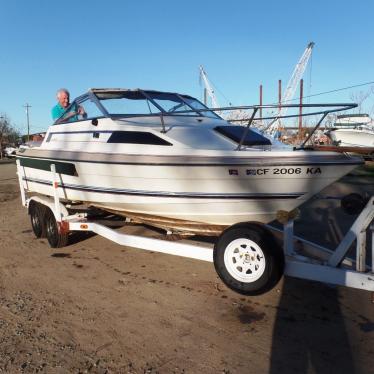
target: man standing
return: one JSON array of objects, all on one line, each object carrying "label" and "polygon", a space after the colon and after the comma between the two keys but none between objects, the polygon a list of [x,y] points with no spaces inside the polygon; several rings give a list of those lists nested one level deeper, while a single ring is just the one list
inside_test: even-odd
[{"label": "man standing", "polygon": [[78,120],[78,115],[82,115],[84,117],[86,113],[82,107],[75,104],[75,103],[70,107],[68,111],[67,110],[70,105],[70,95],[67,89],[62,88],[57,91],[57,98],[58,102],[52,109],[51,113],[52,117],[56,124],[63,122],[70,122]]}]

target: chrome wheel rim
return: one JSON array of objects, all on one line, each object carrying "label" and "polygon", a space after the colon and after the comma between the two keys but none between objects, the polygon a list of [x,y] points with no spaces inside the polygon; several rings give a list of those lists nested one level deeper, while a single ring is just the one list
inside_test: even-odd
[{"label": "chrome wheel rim", "polygon": [[245,238],[239,238],[229,243],[225,250],[224,259],[225,266],[230,275],[237,280],[241,282],[248,283],[254,282],[262,276],[265,270],[266,262],[264,253],[260,247],[252,240]]}]

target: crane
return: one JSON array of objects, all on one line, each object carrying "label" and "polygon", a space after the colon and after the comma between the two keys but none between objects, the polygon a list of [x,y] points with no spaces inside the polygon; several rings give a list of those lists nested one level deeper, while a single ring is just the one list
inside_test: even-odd
[{"label": "crane", "polygon": [[[214,91],[205,71],[202,65],[201,64],[199,68],[200,72],[200,79],[202,79],[204,83],[206,92],[207,92],[211,100],[212,106],[214,108],[219,108],[219,105],[215,95]],[[206,104],[208,103],[203,103]]]},{"label": "crane", "polygon": [[[312,50],[315,44],[314,42],[309,42],[303,54],[296,65],[287,86],[281,103],[286,103],[292,100],[296,91],[298,83],[302,77],[306,69],[307,65],[312,53]],[[262,129],[262,131],[273,136],[276,134],[279,129],[280,125],[279,117],[284,116],[286,113],[288,108],[280,106],[278,112],[273,120],[263,128],[265,126],[258,124]],[[216,98],[213,88],[202,65],[200,65],[200,79],[202,79],[204,83],[206,92],[211,99],[212,107],[216,108],[220,107]],[[245,111],[241,110],[237,110],[225,116],[226,120],[242,118],[245,119],[251,116]],[[221,113],[217,110],[217,114],[221,115]]]},{"label": "crane", "polygon": [[[220,108],[220,106],[216,97],[211,83],[208,78],[207,74],[202,65],[201,64],[199,68],[200,72],[199,76],[200,80],[203,80],[204,86],[204,93],[205,93],[207,93],[211,100],[211,107],[214,108]],[[227,120],[240,118],[243,116],[241,112],[243,111],[239,111],[241,115],[238,115],[237,111],[230,112],[229,114],[225,113],[222,111],[216,110],[215,113],[216,113]],[[206,98],[205,94],[204,95],[204,104],[207,105]],[[231,103],[228,104],[231,106]],[[244,115],[246,114],[245,112]]]},{"label": "crane", "polygon": [[[315,44],[314,42],[310,42],[296,66],[288,83],[282,102],[290,101],[293,97],[296,91],[297,85],[304,73],[312,53],[312,50]],[[282,108],[285,110],[288,108]]]},{"label": "crane", "polygon": [[[312,53],[312,50],[315,44],[314,42],[309,42],[304,52],[297,64],[288,83],[284,94],[281,103],[285,103],[289,102],[293,98],[297,88],[297,85],[304,73]],[[280,127],[280,122],[278,118],[274,119],[267,127],[267,132],[274,135]],[[275,117],[280,117],[285,115],[288,108],[281,107]]]}]

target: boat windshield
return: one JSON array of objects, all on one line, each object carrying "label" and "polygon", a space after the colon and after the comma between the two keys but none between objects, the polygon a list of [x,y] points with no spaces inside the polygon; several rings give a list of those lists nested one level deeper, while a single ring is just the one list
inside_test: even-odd
[{"label": "boat windshield", "polygon": [[170,93],[166,93],[150,91],[140,91],[100,92],[94,92],[97,97],[110,116],[115,116],[117,117],[139,115],[167,114],[189,116],[203,116],[215,118],[221,118],[210,110],[199,101],[189,96]]}]

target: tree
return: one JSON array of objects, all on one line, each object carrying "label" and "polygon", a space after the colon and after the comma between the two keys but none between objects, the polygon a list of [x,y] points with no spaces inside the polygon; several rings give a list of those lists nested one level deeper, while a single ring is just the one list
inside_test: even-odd
[{"label": "tree", "polygon": [[357,108],[358,114],[361,114],[362,109],[364,101],[366,101],[374,92],[374,88],[372,85],[368,91],[365,91],[367,92],[360,90],[362,91],[355,92],[350,94],[350,99],[354,102],[358,104]]},{"label": "tree", "polygon": [[20,134],[18,130],[11,124],[10,120],[7,115],[3,113],[3,114],[0,115],[0,157],[2,158],[3,151],[3,147],[7,145],[8,144],[16,144],[19,138],[20,138]]}]

